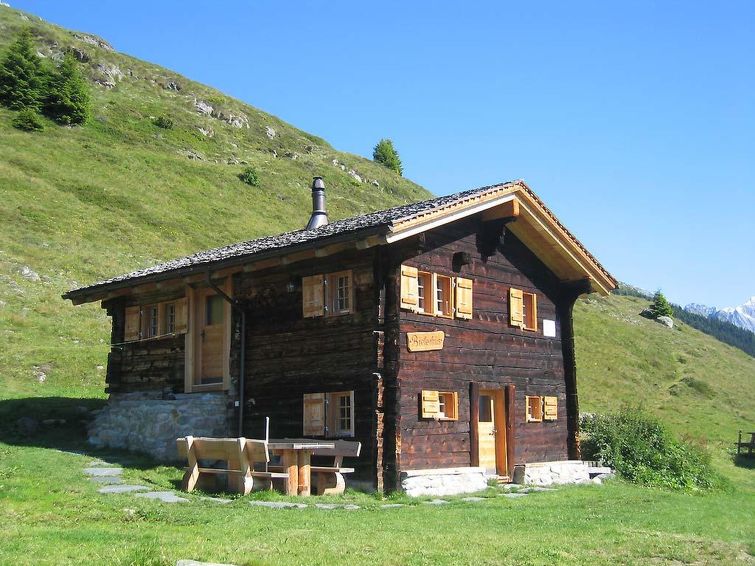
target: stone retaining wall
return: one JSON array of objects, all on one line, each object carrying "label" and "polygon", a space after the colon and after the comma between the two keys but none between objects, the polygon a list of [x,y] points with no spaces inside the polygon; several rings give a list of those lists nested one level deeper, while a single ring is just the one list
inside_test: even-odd
[{"label": "stone retaining wall", "polygon": [[575,460],[529,463],[515,466],[513,477],[513,483],[541,486],[556,484],[586,483],[590,481],[590,468],[587,462]]},{"label": "stone retaining wall", "polygon": [[89,443],[96,447],[118,448],[147,453],[159,461],[168,462],[177,460],[176,438],[184,435],[223,437],[229,436],[228,397],[222,392],[195,394],[177,394],[164,398],[161,392],[112,393],[108,403],[97,415],[89,427]]},{"label": "stone retaining wall", "polygon": [[487,478],[483,468],[475,467],[416,470],[404,471],[401,475],[401,485],[404,492],[408,495],[413,497],[425,495],[442,496],[476,492],[487,488]]}]

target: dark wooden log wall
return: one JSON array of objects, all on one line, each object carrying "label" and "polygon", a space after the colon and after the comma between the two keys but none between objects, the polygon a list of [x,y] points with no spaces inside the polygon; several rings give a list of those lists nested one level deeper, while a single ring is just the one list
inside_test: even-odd
[{"label": "dark wooden log wall", "polygon": [[[567,430],[566,393],[560,325],[559,310],[561,287],[553,274],[511,233],[506,233],[502,222],[483,223],[477,218],[427,232],[423,238],[406,243],[399,253],[405,263],[425,271],[473,279],[473,320],[448,319],[401,311],[400,336],[400,369],[399,374],[401,423],[398,431],[401,448],[400,459],[402,469],[436,468],[472,465],[475,455],[470,428],[470,389],[500,389],[509,384],[515,385],[514,411],[515,461],[508,464],[567,459]],[[458,392],[459,398],[459,417],[457,421],[433,421],[419,418],[418,397],[423,389]],[[508,293],[510,286],[537,294],[538,332],[527,331],[509,326]],[[554,422],[526,423],[525,395],[554,395],[558,397],[558,420]],[[406,332],[425,331],[445,331],[445,345],[441,351],[410,353],[406,347]],[[542,331],[542,319],[556,320],[556,338],[545,338]],[[467,265],[452,265],[455,252],[468,252],[472,261]],[[502,245],[499,237],[505,232]]]},{"label": "dark wooden log wall", "polygon": [[122,393],[142,391],[157,391],[181,394],[184,390],[185,336],[182,334],[124,343],[125,307],[139,304],[151,304],[179,298],[174,291],[170,293],[157,293],[107,301],[102,305],[112,319],[111,350],[108,355],[108,365],[106,377],[106,393]]},{"label": "dark wooden log wall", "polygon": [[[383,387],[378,347],[384,339],[378,321],[380,293],[374,282],[375,251],[371,250],[359,251],[354,250],[330,257],[304,261],[286,267],[235,275],[234,292],[247,312],[245,408],[244,431],[248,437],[261,437],[264,433],[264,417],[270,417],[270,433],[272,437],[302,437],[303,394],[319,392],[354,391],[355,417],[355,440],[362,442],[362,453],[355,465],[357,472],[354,478],[379,484],[382,477],[381,465],[382,437],[379,444],[377,427],[383,425],[378,396]],[[322,273],[332,273],[351,268],[354,282],[354,308],[351,314],[329,317],[303,318],[301,277]],[[237,350],[233,348],[231,366],[237,367]],[[295,289],[292,293],[287,290],[288,283],[294,283]]]}]

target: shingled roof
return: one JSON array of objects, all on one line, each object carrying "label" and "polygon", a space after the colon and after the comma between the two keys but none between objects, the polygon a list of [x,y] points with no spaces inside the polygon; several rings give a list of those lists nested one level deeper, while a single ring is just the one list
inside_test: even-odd
[{"label": "shingled roof", "polygon": [[565,229],[523,181],[512,181],[483,187],[423,201],[399,206],[388,209],[339,220],[311,230],[298,230],[210,249],[172,260],[144,269],[121,275],[64,293],[63,298],[73,300],[108,290],[155,280],[163,280],[221,265],[243,263],[287,252],[297,248],[325,245],[333,241],[367,236],[373,234],[386,234],[399,224],[421,221],[424,216],[434,215],[450,207],[457,207],[467,202],[486,196],[490,193],[509,192],[516,189],[523,190],[546,210],[548,214],[589,257],[608,275],[576,238]]}]

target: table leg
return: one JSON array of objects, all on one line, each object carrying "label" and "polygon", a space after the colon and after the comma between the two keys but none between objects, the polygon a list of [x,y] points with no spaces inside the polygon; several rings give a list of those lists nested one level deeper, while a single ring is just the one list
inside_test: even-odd
[{"label": "table leg", "polygon": [[310,465],[311,461],[311,454],[309,450],[300,450],[298,453],[298,494],[301,496],[310,496],[311,492],[311,469]]},{"label": "table leg", "polygon": [[286,495],[291,495],[295,496],[298,495],[299,479],[299,469],[297,457],[297,452],[294,450],[282,450],[282,459],[284,468],[288,474],[288,479],[286,489]]}]

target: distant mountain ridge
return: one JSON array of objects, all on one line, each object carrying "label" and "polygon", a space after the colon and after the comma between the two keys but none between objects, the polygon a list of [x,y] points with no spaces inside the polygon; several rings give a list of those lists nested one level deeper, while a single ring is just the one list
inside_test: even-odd
[{"label": "distant mountain ridge", "polygon": [[722,309],[694,303],[689,304],[684,307],[685,311],[716,320],[730,323],[738,327],[749,331],[755,333],[755,296],[751,296],[750,299],[741,305],[734,307],[727,307]]}]

